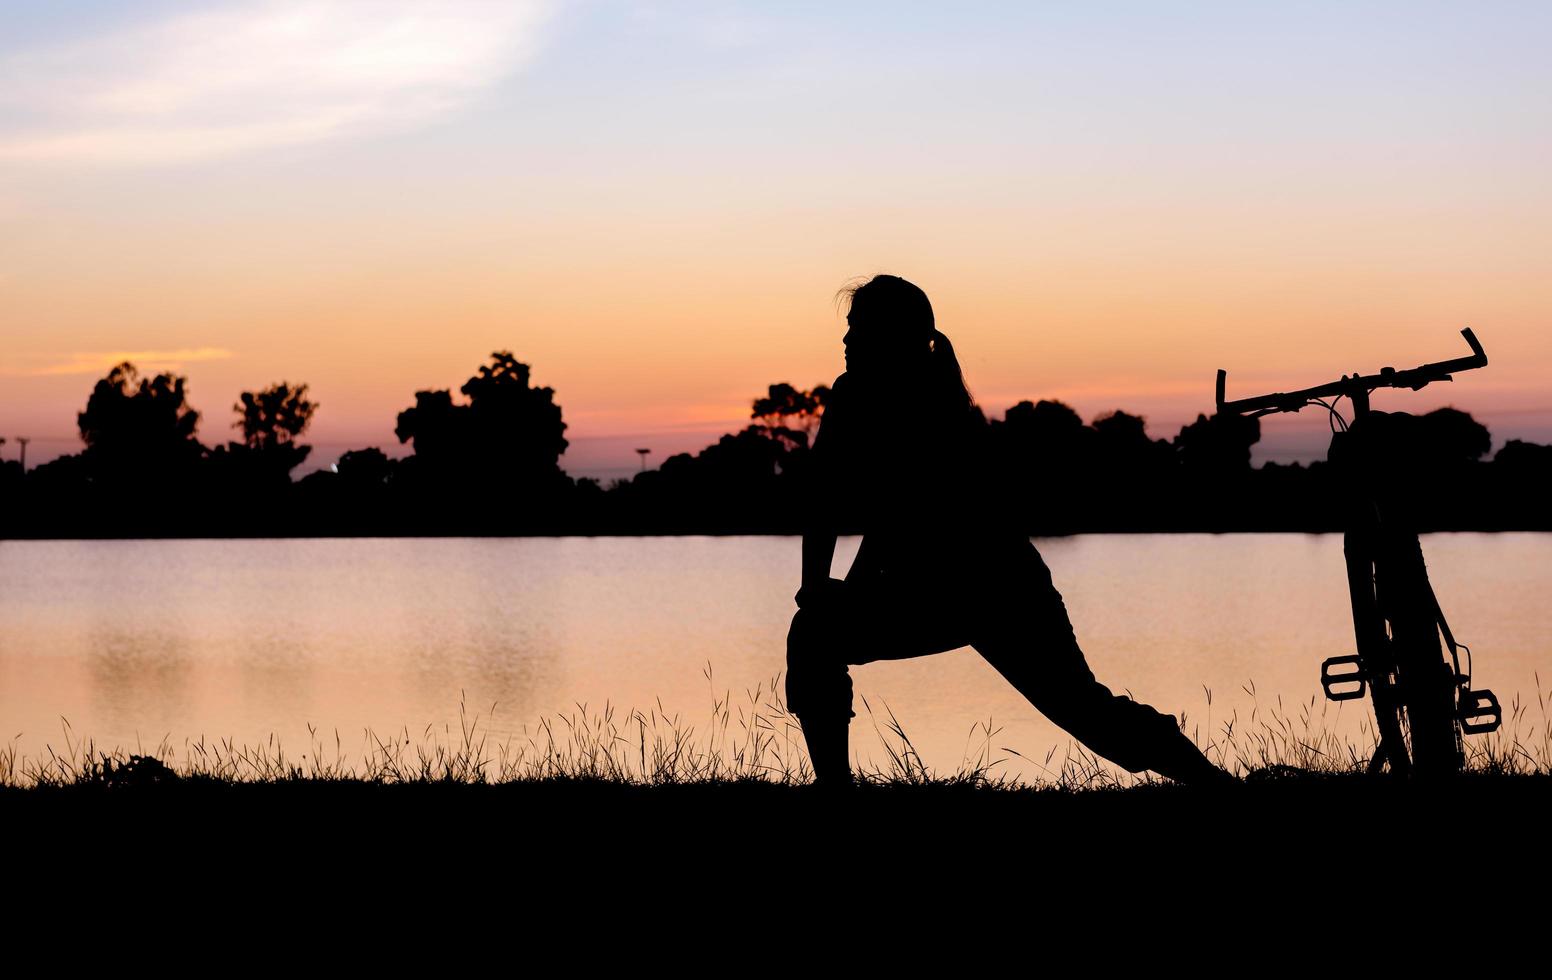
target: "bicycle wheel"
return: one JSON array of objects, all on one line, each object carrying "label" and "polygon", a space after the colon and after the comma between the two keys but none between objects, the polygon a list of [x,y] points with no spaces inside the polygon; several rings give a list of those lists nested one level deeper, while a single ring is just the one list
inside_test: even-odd
[{"label": "bicycle wheel", "polygon": [[[1323,681],[1329,697],[1342,700],[1361,696],[1366,685],[1375,711],[1377,748],[1367,770],[1372,774],[1388,766],[1393,774],[1405,776],[1411,773],[1411,760],[1404,732],[1405,713],[1400,692],[1388,625],[1377,599],[1375,569],[1375,532],[1367,529],[1349,530],[1344,536],[1344,547],[1357,650],[1356,658],[1335,658],[1323,667]],[[1358,675],[1327,675],[1326,667],[1339,660],[1351,665],[1354,659],[1362,666]],[[1339,693],[1334,690],[1334,685],[1347,679],[1362,680],[1358,688]]]},{"label": "bicycle wheel", "polygon": [[1395,704],[1400,710],[1407,737],[1406,746],[1414,772],[1420,776],[1440,776],[1459,772],[1464,762],[1463,740],[1457,716],[1455,672],[1445,658],[1436,609],[1417,533],[1381,530],[1375,565],[1375,593],[1379,609],[1389,628],[1389,651],[1395,678]]}]

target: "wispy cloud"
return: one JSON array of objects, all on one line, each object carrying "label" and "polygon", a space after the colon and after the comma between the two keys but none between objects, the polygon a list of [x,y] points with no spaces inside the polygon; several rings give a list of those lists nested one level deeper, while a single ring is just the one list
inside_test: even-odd
[{"label": "wispy cloud", "polygon": [[228,359],[234,356],[231,351],[219,348],[205,347],[187,349],[163,350],[73,352],[60,362],[20,372],[24,374],[38,376],[91,374],[105,374],[114,366],[126,361],[133,363],[140,372],[177,369],[188,363]]},{"label": "wispy cloud", "polygon": [[124,164],[190,160],[402,128],[443,115],[522,65],[536,45],[547,5],[539,0],[271,0],[267,2],[180,15],[130,31],[17,54],[0,62],[0,105],[11,110],[0,134],[0,160]]}]

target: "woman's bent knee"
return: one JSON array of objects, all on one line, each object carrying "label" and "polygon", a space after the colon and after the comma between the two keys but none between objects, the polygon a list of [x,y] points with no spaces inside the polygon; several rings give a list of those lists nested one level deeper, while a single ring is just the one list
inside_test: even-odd
[{"label": "woman's bent knee", "polygon": [[786,707],[788,711],[797,715],[808,713],[843,714],[849,718],[855,716],[852,706],[853,687],[847,664],[842,656],[833,632],[827,629],[823,618],[813,611],[800,609],[794,617],[787,637]]}]

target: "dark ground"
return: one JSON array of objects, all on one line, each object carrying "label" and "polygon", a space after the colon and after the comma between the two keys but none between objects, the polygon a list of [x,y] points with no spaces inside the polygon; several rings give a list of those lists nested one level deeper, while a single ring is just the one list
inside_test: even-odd
[{"label": "dark ground", "polygon": [[1552,776],[1467,774],[1432,787],[1354,775],[1332,776],[1263,772],[1236,789],[1206,789],[1163,783],[1126,789],[998,789],[943,785],[862,786],[848,793],[754,781],[645,787],[574,779],[481,785],[449,783],[382,784],[305,779],[264,784],[187,780],[139,785],[0,788],[0,816],[23,857],[43,857],[43,862],[169,869],[195,855],[216,855],[232,871],[264,872],[274,857],[349,862],[371,855],[390,858],[405,871],[476,860],[556,874],[675,873],[729,859],[765,874],[865,861],[882,877],[930,861],[937,874],[992,866],[1011,873],[1094,867],[1228,870],[1243,859],[1265,867],[1279,858],[1315,858],[1325,868],[1406,869],[1416,848],[1439,848],[1439,862],[1464,860],[1485,844],[1539,859],[1552,797]]},{"label": "dark ground", "polygon": [[300,781],[269,784],[165,783],[0,790],[9,900],[23,902],[13,938],[39,913],[52,925],[93,925],[79,941],[190,942],[234,967],[302,941],[392,964],[467,969],[471,949],[504,949],[509,960],[583,972],[610,962],[622,969],[809,974],[828,964],[850,973],[891,962],[913,974],[929,962],[956,974],[1002,964],[1069,975],[1074,953],[1096,966],[1139,960],[1152,971],[1317,973],[1370,962],[1401,941],[1414,957],[1432,948],[1496,975],[1511,944],[1543,934],[1552,776],[1466,776],[1440,787],[1310,774],[1259,779],[1226,791],[1163,784],[1120,790],[1004,790],[941,786],[866,786],[845,795],[762,783],[636,787],[576,780],[483,785]]}]

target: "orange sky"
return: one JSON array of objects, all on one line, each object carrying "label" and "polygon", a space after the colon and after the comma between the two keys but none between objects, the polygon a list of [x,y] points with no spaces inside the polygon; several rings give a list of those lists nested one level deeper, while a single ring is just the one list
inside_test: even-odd
[{"label": "orange sky", "polygon": [[[227,437],[237,393],[283,379],[307,384],[320,407],[311,436],[318,465],[355,446],[395,447],[393,419],[420,388],[457,388],[494,349],[512,349],[565,408],[572,472],[608,476],[636,469],[635,445],[694,450],[747,420],[749,402],[777,380],[808,387],[840,372],[843,320],[831,298],[848,278],[887,270],[921,284],[961,354],[970,387],[993,415],[1021,398],[1060,397],[1088,417],[1119,406],[1148,416],[1155,437],[1210,409],[1214,369],[1228,368],[1231,397],[1458,355],[1461,326],[1474,327],[1492,362],[1446,389],[1377,400],[1378,408],[1467,407],[1505,436],[1552,441],[1552,300],[1545,14],[1490,4],[1477,12],[1311,6],[1299,14],[1211,6],[1165,21],[1143,4],[1096,14],[1006,8],[977,26],[911,13],[860,45],[816,18],[734,6],[541,8],[492,26],[481,6],[390,4],[366,20],[275,2],[266,21],[218,5],[199,19],[178,7],[51,16],[38,7],[0,55],[13,95],[0,98],[0,435],[33,435],[29,463],[67,450],[90,385],[120,356],[186,373],[206,443]],[[1318,418],[1267,423],[1266,457],[1319,454]],[[276,71],[237,71],[200,46],[212,31]],[[354,40],[368,64],[336,63],[341,40]],[[435,23],[394,34],[399,8]]]}]

